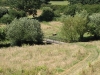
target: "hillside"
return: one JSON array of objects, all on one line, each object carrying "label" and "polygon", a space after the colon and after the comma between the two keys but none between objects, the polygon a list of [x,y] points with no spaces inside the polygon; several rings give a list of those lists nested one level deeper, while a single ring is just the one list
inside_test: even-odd
[{"label": "hillside", "polygon": [[[29,75],[33,74],[40,75],[77,75],[80,71],[80,75],[83,75],[85,73],[85,74],[86,75],[91,75],[92,72],[92,75],[99,75],[99,69],[100,67],[98,66],[99,64],[99,55],[100,49],[99,44],[100,46],[100,41],[95,41],[93,42],[86,42],[74,43],[70,44],[70,43],[61,44],[43,45],[36,45],[32,46],[24,45],[21,47],[17,47],[1,48],[0,51],[0,60],[3,60],[0,63],[0,75],[12,75],[10,74],[18,75],[22,75],[22,74],[26,75],[30,74]],[[89,69],[85,72],[83,71],[86,69]],[[93,71],[90,69],[93,68]]]}]

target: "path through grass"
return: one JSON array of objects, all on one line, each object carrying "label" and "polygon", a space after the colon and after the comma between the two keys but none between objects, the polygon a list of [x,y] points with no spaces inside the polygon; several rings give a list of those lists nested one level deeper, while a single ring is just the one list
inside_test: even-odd
[{"label": "path through grass", "polygon": [[[80,45],[84,47],[84,49],[85,47],[87,51],[88,50],[89,55],[84,59],[70,68],[64,71],[63,73],[59,74],[60,75],[78,75],[80,71],[81,71],[85,68],[89,66],[89,63],[93,63],[97,58],[98,60],[99,55],[99,51],[100,49],[94,44],[93,43],[95,42],[90,42],[88,43],[81,43],[77,44]],[[85,75],[86,75],[86,74],[85,73]]]}]

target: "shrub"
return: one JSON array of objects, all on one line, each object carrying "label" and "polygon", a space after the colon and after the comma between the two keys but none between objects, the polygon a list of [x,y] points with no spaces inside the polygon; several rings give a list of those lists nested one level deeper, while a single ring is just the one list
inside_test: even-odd
[{"label": "shrub", "polygon": [[61,13],[65,12],[63,11],[69,6],[65,5],[53,5],[47,4],[49,5],[44,4],[41,6],[41,8],[45,7],[49,7],[53,9],[55,12],[56,10],[59,11]]},{"label": "shrub", "polygon": [[11,23],[14,18],[15,17],[8,15],[10,14],[5,14],[2,18],[1,16],[0,22],[3,23],[7,24]]},{"label": "shrub", "polygon": [[98,13],[100,12],[100,4],[91,4],[93,5],[85,4],[87,5],[83,5],[83,9],[87,10],[87,11],[89,14]]},{"label": "shrub", "polygon": [[2,41],[6,39],[6,28],[4,27],[0,27],[0,41]]},{"label": "shrub", "polygon": [[90,33],[94,35],[96,39],[97,38],[100,37],[100,13],[95,13],[89,16],[90,21],[88,25],[89,25],[89,29]]},{"label": "shrub", "polygon": [[43,12],[40,17],[40,20],[45,21],[51,21],[53,19],[54,15],[54,14],[53,10],[49,7],[44,7],[43,10]]},{"label": "shrub", "polygon": [[8,9],[4,8],[5,7],[0,7],[0,19],[4,14],[8,13]]},{"label": "shrub", "polygon": [[24,18],[19,18],[21,19],[14,19],[14,21],[12,21],[12,23],[8,26],[7,35],[10,39],[12,41],[12,45],[15,45],[13,44],[18,45],[22,45],[24,43],[28,44],[32,44],[37,43],[37,44],[42,43],[43,38],[43,34],[41,30],[40,24],[37,20]]},{"label": "shrub", "polygon": [[65,41],[72,42],[82,40],[83,38],[84,33],[87,31],[87,24],[88,20],[87,19],[88,13],[85,11],[80,12],[82,13],[75,13],[77,14],[73,17],[74,16],[69,16],[65,17],[65,15],[63,19],[62,17],[63,20],[62,21],[64,24],[62,28],[62,35],[65,40]]},{"label": "shrub", "polygon": [[61,15],[59,11],[57,10],[54,11],[54,16],[56,17],[60,17]]},{"label": "shrub", "polygon": [[75,25],[75,19],[74,21],[73,17],[69,16],[66,17],[68,18],[64,18],[63,22],[64,24],[61,31],[64,41],[69,42],[79,41],[78,40],[78,34],[75,29],[74,27],[75,27],[74,23]]},{"label": "shrub", "polygon": [[84,11],[81,11],[79,14],[78,11],[74,17],[75,22],[76,21],[75,29],[77,32],[79,36],[79,39],[82,40],[83,40],[83,35],[88,31],[87,27],[89,26],[87,26],[88,20],[88,14],[86,10],[82,10]]},{"label": "shrub", "polygon": [[75,4],[73,5],[68,5],[68,7],[64,9],[64,13],[65,15],[69,15],[73,16],[77,13],[75,12],[80,12],[82,9],[81,4]]},{"label": "shrub", "polygon": [[14,9],[10,9],[9,11],[9,15],[16,18],[25,17],[26,15],[26,13],[25,12],[21,10],[22,11],[18,11]]}]

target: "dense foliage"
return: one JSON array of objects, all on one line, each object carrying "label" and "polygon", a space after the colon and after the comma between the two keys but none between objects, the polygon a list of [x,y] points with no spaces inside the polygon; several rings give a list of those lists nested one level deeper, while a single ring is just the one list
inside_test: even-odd
[{"label": "dense foliage", "polygon": [[4,14],[8,13],[8,9],[4,8],[5,7],[0,7],[0,19]]},{"label": "dense foliage", "polygon": [[41,14],[40,19],[42,21],[49,21],[53,20],[54,14],[53,10],[49,7],[44,7],[43,9],[43,13]]},{"label": "dense foliage", "polygon": [[32,44],[36,43],[40,44],[38,43],[42,43],[43,38],[43,34],[41,30],[40,24],[37,20],[24,18],[19,18],[21,19],[16,19],[13,21],[12,22],[9,26],[7,31],[7,35],[10,39],[12,42],[12,44],[20,45],[24,43]]},{"label": "dense foliage", "polygon": [[2,41],[6,39],[6,28],[4,27],[0,27],[0,41]]},{"label": "dense foliage", "polygon": [[75,13],[77,14],[73,17],[74,16],[70,16],[64,17],[64,19],[62,21],[64,24],[62,28],[62,35],[65,41],[70,42],[78,41],[83,39],[83,36],[84,34],[87,30],[87,21],[88,23],[87,17],[88,15],[86,11],[82,11],[81,13]]},{"label": "dense foliage", "polygon": [[89,16],[90,22],[88,25],[89,25],[89,30],[92,35],[94,35],[95,38],[99,38],[100,36],[100,13],[95,13]]},{"label": "dense foliage", "polygon": [[12,22],[12,19],[13,21],[15,17],[16,18],[25,17],[26,15],[26,13],[25,12],[21,10],[22,11],[18,11],[14,9],[9,9],[6,13],[5,11],[3,15],[2,13],[2,17],[0,19],[0,23],[8,24]]},{"label": "dense foliage", "polygon": [[8,1],[11,6],[17,9],[18,9],[22,10],[27,11],[32,8],[35,9],[39,8],[41,4],[40,0],[10,0]]}]

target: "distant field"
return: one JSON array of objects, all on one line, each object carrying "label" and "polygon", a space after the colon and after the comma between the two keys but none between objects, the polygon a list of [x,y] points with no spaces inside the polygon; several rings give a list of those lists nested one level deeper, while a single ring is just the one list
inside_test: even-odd
[{"label": "distant field", "polygon": [[53,5],[68,5],[70,3],[67,1],[51,1],[49,2]]}]

